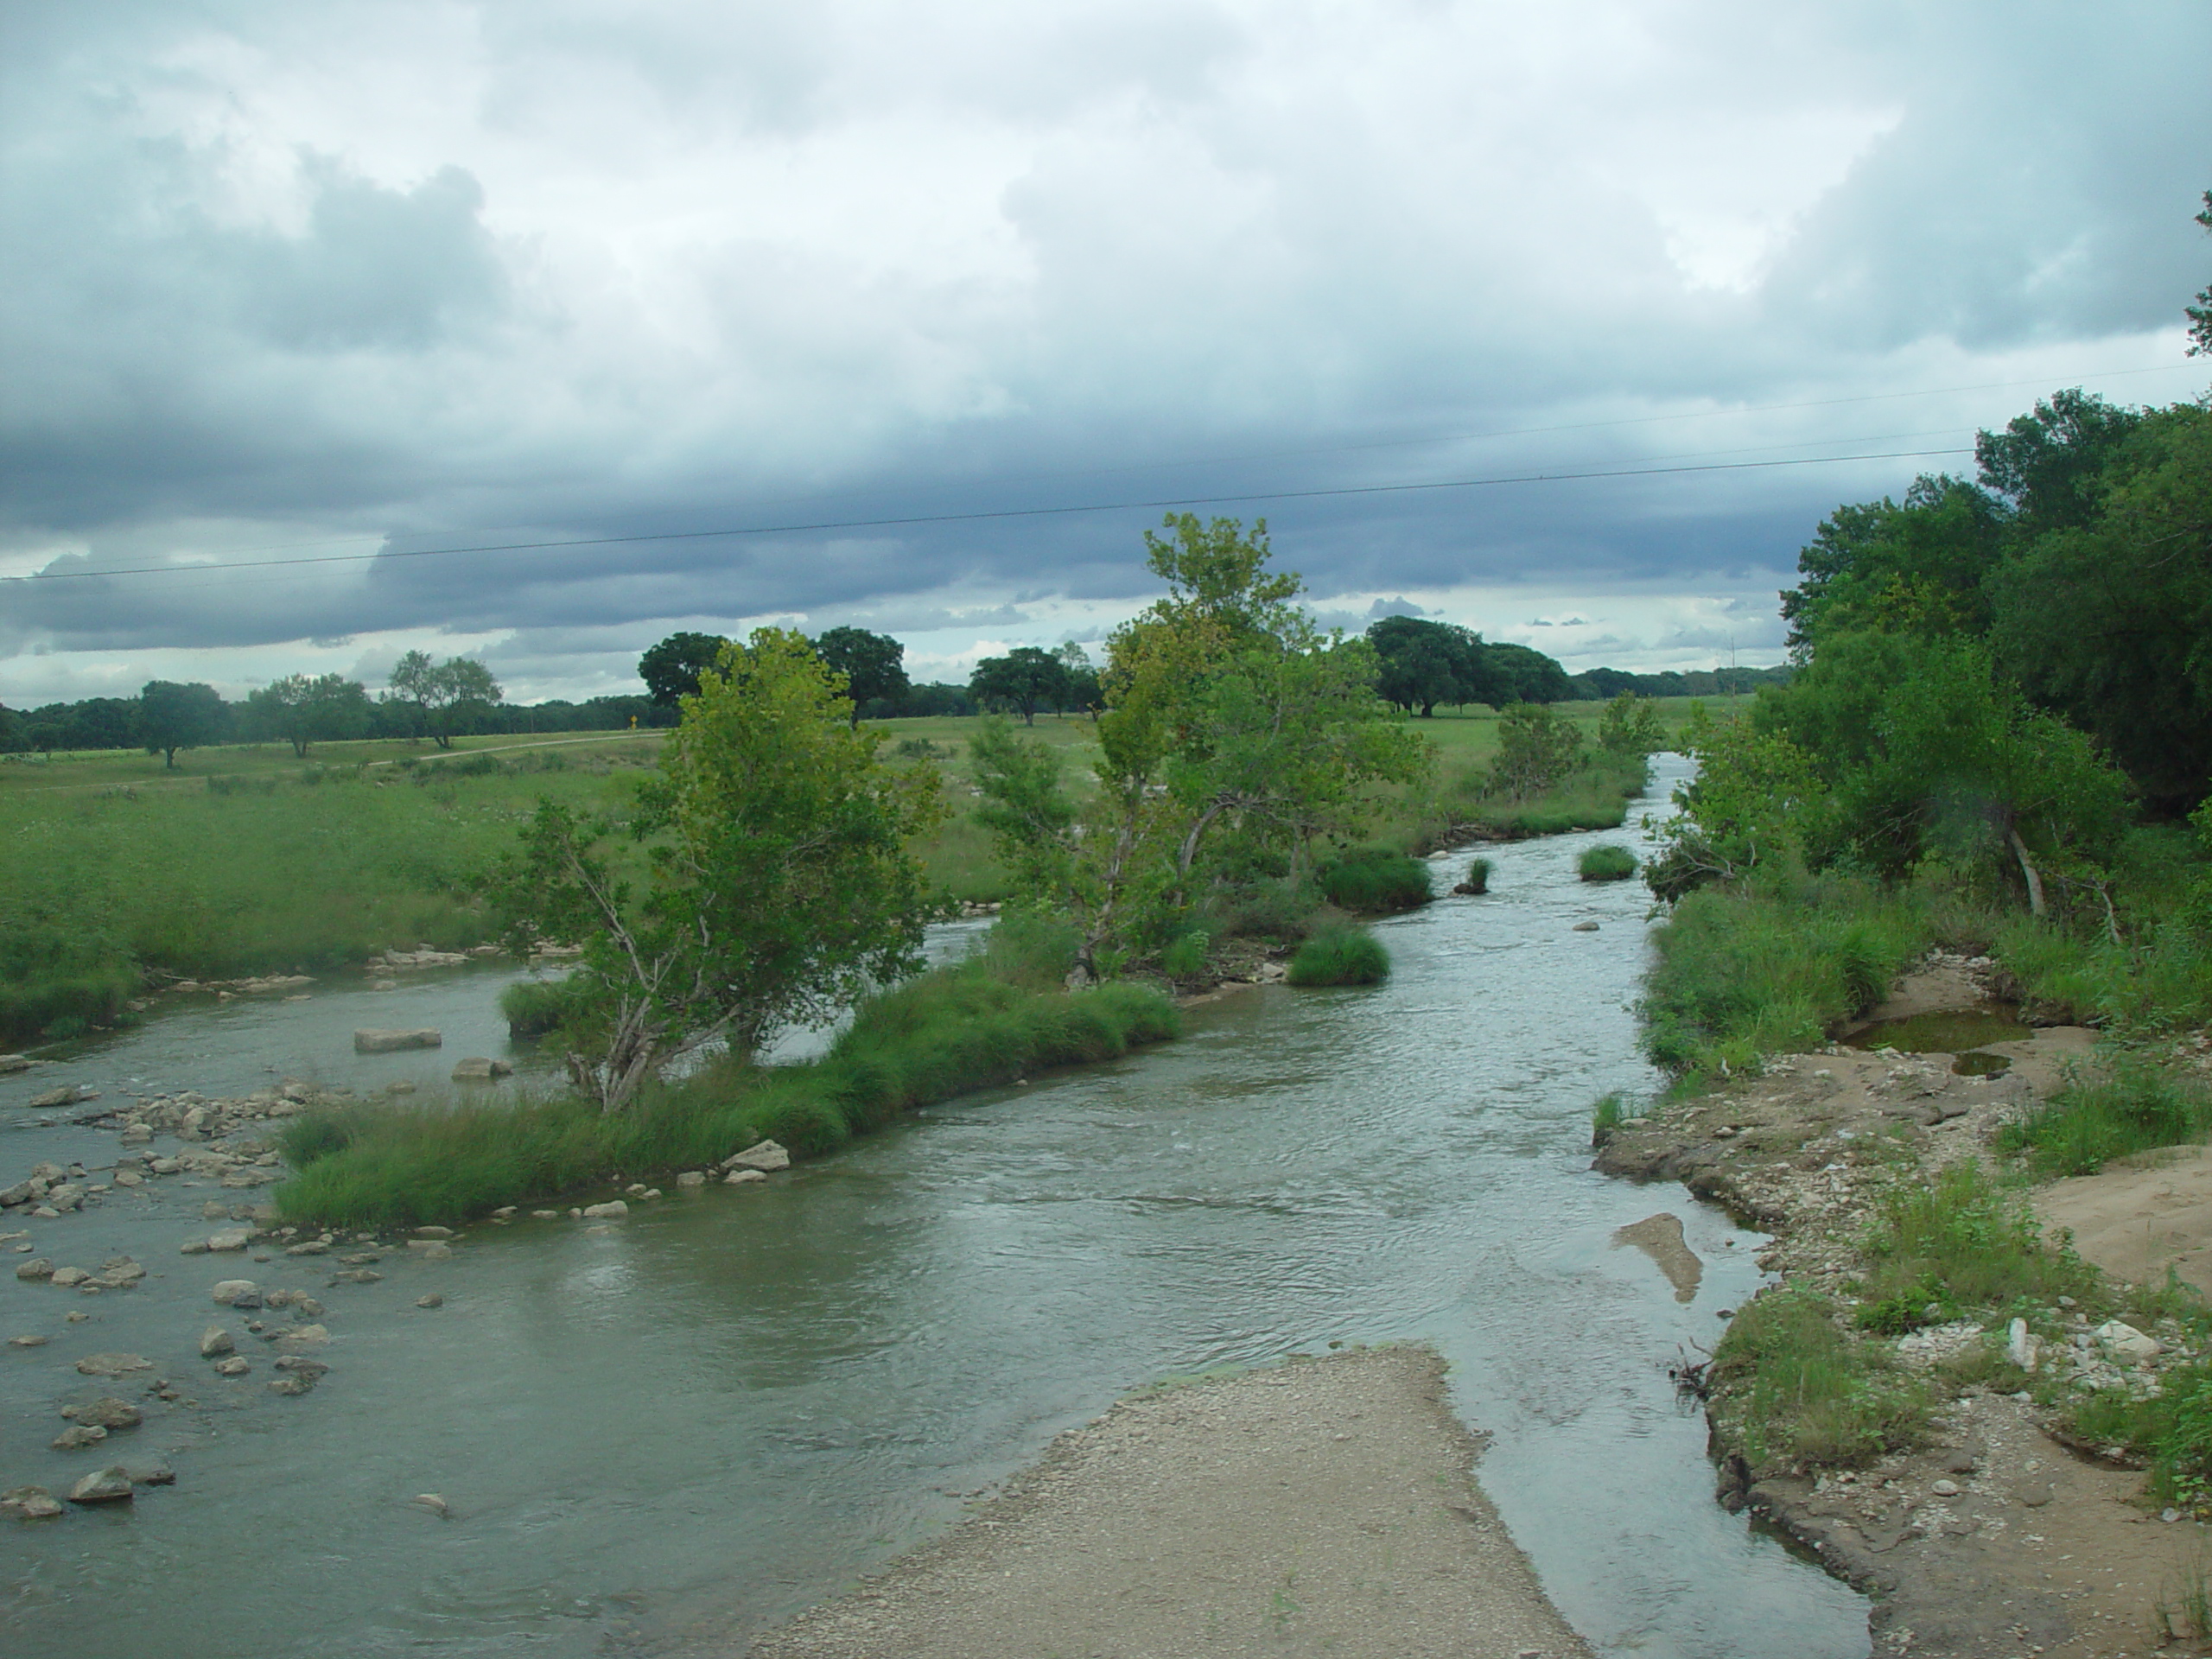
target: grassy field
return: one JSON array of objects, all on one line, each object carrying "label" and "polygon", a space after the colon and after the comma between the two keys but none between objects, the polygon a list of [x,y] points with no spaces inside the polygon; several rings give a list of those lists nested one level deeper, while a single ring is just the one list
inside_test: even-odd
[{"label": "grassy field", "polygon": [[[540,797],[619,813],[658,758],[663,734],[640,731],[459,738],[451,752],[403,739],[316,744],[303,761],[281,743],[182,751],[174,771],[136,750],[9,758],[0,765],[0,838],[7,875],[0,888],[0,1041],[60,1039],[122,1017],[154,974],[207,978],[332,969],[391,947],[461,948],[486,938],[490,922],[469,888],[473,876],[506,847]],[[876,722],[890,762],[942,767],[953,817],[920,850],[932,883],[957,901],[1002,899],[1006,881],[973,815],[972,721],[948,717]],[[1497,718],[1485,709],[1414,722],[1439,753],[1433,781],[1389,798],[1374,828],[1375,840],[1405,850],[1426,850],[1450,828],[1490,810],[1478,798],[1481,774],[1497,751]],[[1586,776],[1553,798],[1517,808],[1524,833],[1620,822],[1619,788]],[[1086,791],[1097,754],[1096,728],[1087,718],[1044,715],[1026,733],[1065,752],[1071,788]],[[1592,731],[1601,705],[1567,704],[1561,712]]]}]

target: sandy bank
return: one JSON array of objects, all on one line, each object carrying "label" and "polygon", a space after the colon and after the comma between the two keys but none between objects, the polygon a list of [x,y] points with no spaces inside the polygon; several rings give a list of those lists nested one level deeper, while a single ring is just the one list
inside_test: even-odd
[{"label": "sandy bank", "polygon": [[899,1560],[858,1592],[756,1639],[748,1651],[762,1659],[899,1655],[903,1659],[1023,1659],[1249,1655],[1580,1656],[1590,1652],[1551,1605],[1471,1475],[1479,1445],[1452,1416],[1444,1401],[1441,1361],[1424,1350],[1385,1348],[1141,1394],[1055,1441],[1044,1459],[943,1540]]}]

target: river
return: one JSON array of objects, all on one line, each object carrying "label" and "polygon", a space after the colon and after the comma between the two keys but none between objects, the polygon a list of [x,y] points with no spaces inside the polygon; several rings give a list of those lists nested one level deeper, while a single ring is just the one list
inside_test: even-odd
[{"label": "river", "polygon": [[[69,1369],[79,1354],[118,1349],[150,1356],[192,1398],[112,1441],[124,1459],[166,1454],[179,1478],[124,1508],[0,1527],[0,1634],[12,1659],[313,1656],[663,1653],[742,1640],[956,1520],[963,1503],[1131,1388],[1216,1366],[1268,1363],[1338,1344],[1420,1339],[1446,1355],[1462,1416],[1496,1436],[1479,1475],[1563,1612],[1605,1653],[1683,1659],[1860,1659],[1868,1650],[1863,1601],[1713,1503],[1701,1415],[1676,1399],[1665,1367],[1708,1346],[1758,1283],[1758,1239],[1674,1187],[1637,1189],[1589,1173],[1589,1108],[1600,1093],[1656,1086],[1633,1044],[1647,899],[1639,884],[1579,884],[1575,855],[1630,830],[1494,847],[1491,891],[1381,924],[1396,972],[1373,990],[1249,989],[1193,1009],[1180,1043],[944,1105],[766,1185],[673,1198],[600,1231],[565,1221],[474,1227],[448,1262],[385,1258],[381,1284],[327,1287],[315,1260],[179,1257],[210,1192],[174,1179],[33,1230],[41,1253],[88,1267],[129,1251],[152,1270],[139,1289],[86,1299],[0,1275],[0,1333],[49,1332],[47,1347],[0,1350],[0,1484],[62,1485],[103,1455],[48,1451],[60,1406],[95,1392]],[[325,986],[309,1000],[184,1009],[0,1089],[0,1179],[44,1159],[112,1162],[113,1139],[23,1104],[54,1083],[237,1093],[283,1073],[360,1086],[441,1077],[458,1054],[506,1052],[492,1001],[511,972],[441,973],[386,993]],[[207,1377],[194,1348],[214,1280],[242,1274],[312,1290],[328,1303],[330,1376],[299,1400]],[[1679,1216],[1706,1275],[1688,1303],[1612,1230],[1664,1209]],[[354,1058],[340,1039],[357,1024],[442,1026],[442,1054]],[[443,1520],[409,1501],[434,1491],[452,1506]],[[1653,805],[1681,772],[1661,756]]]}]

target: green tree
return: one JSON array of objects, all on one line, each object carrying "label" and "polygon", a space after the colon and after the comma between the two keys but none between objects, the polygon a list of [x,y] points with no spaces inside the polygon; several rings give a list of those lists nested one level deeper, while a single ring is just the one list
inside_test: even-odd
[{"label": "green tree", "polygon": [[1625,690],[1609,702],[1601,720],[1599,733],[1599,746],[1609,753],[1643,759],[1663,747],[1665,741],[1656,709],[1647,701]]},{"label": "green tree", "polygon": [[603,846],[613,825],[542,799],[519,851],[502,860],[490,887],[512,944],[549,936],[583,944],[570,1076],[607,1111],[622,1110],[668,1063],[720,1038],[738,1058],[751,1058],[783,1027],[827,1019],[864,991],[915,968],[931,902],[909,842],[942,821],[938,773],[929,766],[894,772],[877,758],[880,733],[855,731],[836,677],[803,634],[770,627],[725,649],[720,667],[703,670],[629,828],[646,846],[650,879],[642,895],[618,874]]},{"label": "green tree", "polygon": [[1432,717],[1436,705],[1513,700],[1505,691],[1511,683],[1478,633],[1463,626],[1421,618],[1397,616],[1382,619],[1369,626],[1365,634],[1380,663],[1377,688],[1383,700],[1424,718]]},{"label": "green tree", "polygon": [[2053,530],[2081,527],[2096,516],[2108,468],[2126,450],[2129,439],[2145,418],[2144,411],[2111,405],[2101,397],[2076,388],[2060,391],[2047,400],[2038,400],[2030,414],[2014,417],[2001,435],[1984,430],[1977,435],[1976,454],[1982,486],[2006,502],[2008,539],[2018,543]]},{"label": "green tree", "polygon": [[1082,645],[1071,639],[1063,643],[1054,654],[1062,664],[1065,677],[1062,690],[1061,710],[1071,708],[1096,716],[1103,706],[1103,691],[1100,673]]},{"label": "green tree", "polygon": [[[2196,295],[2196,304],[2185,307],[2185,314],[2190,320],[2189,336],[2190,344],[2188,349],[2190,355],[2212,354],[2212,283]],[[2204,209],[2196,216],[2196,221],[2208,232],[2212,232],[2212,189],[2204,193]]]},{"label": "green tree", "polygon": [[175,752],[222,741],[230,712],[215,690],[207,684],[151,681],[143,687],[139,700],[138,730],[147,754],[162,753],[166,769],[174,769]]},{"label": "green tree", "polygon": [[979,705],[1019,711],[1025,725],[1033,725],[1036,709],[1042,703],[1065,699],[1068,689],[1067,667],[1058,656],[1034,646],[1016,647],[1004,657],[982,658],[971,673],[969,691]]},{"label": "green tree", "polygon": [[249,694],[246,709],[247,724],[261,735],[290,742],[297,756],[304,760],[313,741],[346,741],[366,732],[373,712],[364,686],[334,673],[314,677],[295,674]]},{"label": "green tree", "polygon": [[911,685],[903,667],[904,645],[895,639],[855,627],[840,627],[827,630],[814,640],[815,648],[830,667],[846,679],[846,693],[855,704],[851,721],[856,726],[862,705],[879,699],[894,699],[905,696]]},{"label": "green tree", "polygon": [[475,659],[459,656],[435,664],[427,653],[412,649],[403,655],[390,676],[390,696],[418,711],[421,721],[440,749],[451,749],[452,739],[472,708],[486,709],[503,700],[503,690],[487,667]]},{"label": "green tree", "polygon": [[1582,761],[1580,739],[1573,723],[1546,704],[1518,702],[1503,709],[1499,721],[1499,753],[1491,768],[1491,786],[1518,802],[1543,793],[1573,771]]},{"label": "green tree", "polygon": [[649,648],[640,658],[638,671],[656,706],[677,709],[683,697],[697,695],[701,673],[715,666],[729,641],[725,637],[693,632],[677,632]]},{"label": "green tree", "polygon": [[1911,486],[1902,505],[1891,500],[1840,506],[1818,526],[1815,540],[1799,554],[1800,585],[1782,594],[1782,615],[1790,627],[1786,641],[1795,661],[1808,661],[1825,636],[1877,627],[1923,635],[1986,632],[1990,611],[1982,584],[2003,551],[2006,511],[1996,498],[1974,485],[1954,478],[1923,476]]}]

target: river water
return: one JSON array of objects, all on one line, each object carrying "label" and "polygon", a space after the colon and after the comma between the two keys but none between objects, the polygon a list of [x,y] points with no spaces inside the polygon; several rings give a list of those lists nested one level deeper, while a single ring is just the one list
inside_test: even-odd
[{"label": "river water", "polygon": [[[1631,1003],[1646,947],[1641,885],[1582,886],[1573,874],[1580,849],[1633,830],[1493,848],[1492,891],[1382,924],[1397,970],[1378,989],[1249,989],[1192,1010],[1180,1043],[943,1106],[767,1185],[671,1199],[596,1232],[567,1221],[473,1228],[450,1262],[385,1259],[381,1284],[325,1287],[327,1262],[177,1255],[213,1191],[173,1179],[33,1230],[41,1253],[87,1268],[128,1250],[153,1271],[139,1289],[89,1299],[0,1275],[0,1333],[48,1332],[47,1347],[0,1350],[0,1484],[60,1486],[104,1454],[48,1451],[60,1406],[101,1391],[69,1369],[80,1354],[118,1349],[150,1357],[192,1399],[110,1440],[123,1460],[166,1455],[179,1479],[124,1509],[0,1528],[0,1645],[13,1659],[432,1655],[446,1659],[729,1648],[957,1519],[963,1504],[1124,1392],[1163,1378],[1366,1341],[1424,1340],[1446,1355],[1460,1414],[1495,1436],[1480,1478],[1567,1618],[1607,1654],[1727,1659],[1763,1653],[1856,1659],[1868,1652],[1863,1601],[1712,1503],[1701,1416],[1676,1401],[1666,1365],[1707,1347],[1757,1284],[1757,1238],[1672,1186],[1637,1189],[1589,1173],[1588,1111],[1599,1094],[1656,1086],[1635,1050]],[[112,1162],[113,1140],[23,1105],[53,1084],[236,1093],[282,1072],[359,1086],[441,1078],[458,1054],[506,1052],[493,1001],[511,972],[446,973],[390,992],[322,988],[309,1001],[186,1010],[0,1089],[0,1178],[45,1158]],[[309,1288],[327,1302],[331,1375],[303,1399],[208,1376],[194,1349],[217,1278]],[[1679,1217],[1706,1274],[1688,1302],[1612,1230],[1664,1209]],[[358,1024],[441,1026],[442,1054],[354,1058],[343,1040]],[[434,1491],[452,1506],[444,1520],[409,1502]],[[1679,776],[1662,756],[1655,796]]]}]

